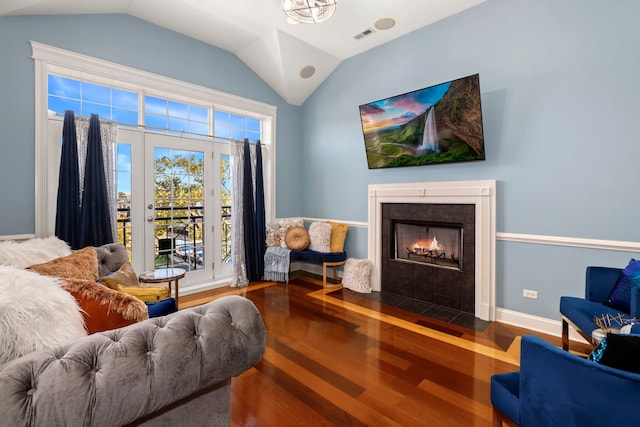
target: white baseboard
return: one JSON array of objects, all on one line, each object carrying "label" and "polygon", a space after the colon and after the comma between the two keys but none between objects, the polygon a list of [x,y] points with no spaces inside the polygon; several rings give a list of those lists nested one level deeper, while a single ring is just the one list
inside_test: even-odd
[{"label": "white baseboard", "polygon": [[[561,320],[555,320],[527,314],[502,308],[496,308],[496,321],[507,324],[528,329],[550,335],[560,337],[562,332]],[[585,339],[570,327],[569,332],[569,336],[570,340],[584,343],[588,343]]]}]

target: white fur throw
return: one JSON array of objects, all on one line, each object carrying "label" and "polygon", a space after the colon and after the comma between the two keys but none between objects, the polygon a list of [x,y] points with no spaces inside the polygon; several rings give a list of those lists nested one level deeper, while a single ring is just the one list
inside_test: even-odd
[{"label": "white fur throw", "polygon": [[10,240],[0,242],[0,265],[17,267],[20,268],[25,268],[32,265],[48,262],[54,259],[70,255],[72,251],[66,242],[54,236],[49,237],[31,239],[23,242],[18,242]]},{"label": "white fur throw", "polygon": [[51,348],[68,343],[87,335],[79,305],[71,294],[60,287],[60,279],[13,267],[0,266],[0,364],[4,363],[32,352]]},{"label": "white fur throw", "polygon": [[365,259],[360,259],[348,258],[345,263],[342,281],[343,287],[361,293],[370,293],[372,290],[370,283],[370,277],[372,266],[371,260]]},{"label": "white fur throw", "polygon": [[308,248],[314,251],[327,253],[332,251],[330,247],[331,239],[332,225],[324,222],[312,222],[309,228],[309,233],[310,243]]}]

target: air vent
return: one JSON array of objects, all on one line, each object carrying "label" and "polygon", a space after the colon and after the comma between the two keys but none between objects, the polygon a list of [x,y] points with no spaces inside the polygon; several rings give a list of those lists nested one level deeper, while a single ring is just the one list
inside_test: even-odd
[{"label": "air vent", "polygon": [[353,37],[357,40],[359,40],[374,33],[375,32],[373,29],[369,28],[356,35]]}]

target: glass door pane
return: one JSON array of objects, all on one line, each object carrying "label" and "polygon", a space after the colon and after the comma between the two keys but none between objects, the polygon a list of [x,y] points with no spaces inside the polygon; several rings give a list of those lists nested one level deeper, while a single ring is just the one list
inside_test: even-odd
[{"label": "glass door pane", "polygon": [[187,271],[186,283],[213,278],[210,238],[207,231],[211,229],[209,214],[211,207],[211,197],[207,197],[207,172],[211,149],[206,143],[188,138],[151,134],[147,136],[146,156],[151,176],[147,178],[150,184],[146,190],[147,210],[147,231],[146,246],[153,257],[147,256],[147,270],[163,268],[181,268]]}]

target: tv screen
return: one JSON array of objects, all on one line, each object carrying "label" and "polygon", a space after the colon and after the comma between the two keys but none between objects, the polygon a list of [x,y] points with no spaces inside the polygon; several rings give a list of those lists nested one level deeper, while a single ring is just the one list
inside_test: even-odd
[{"label": "tv screen", "polygon": [[365,104],[359,107],[369,169],[411,166],[481,160],[485,160],[485,155],[479,81],[479,75],[475,74],[422,89]]}]

